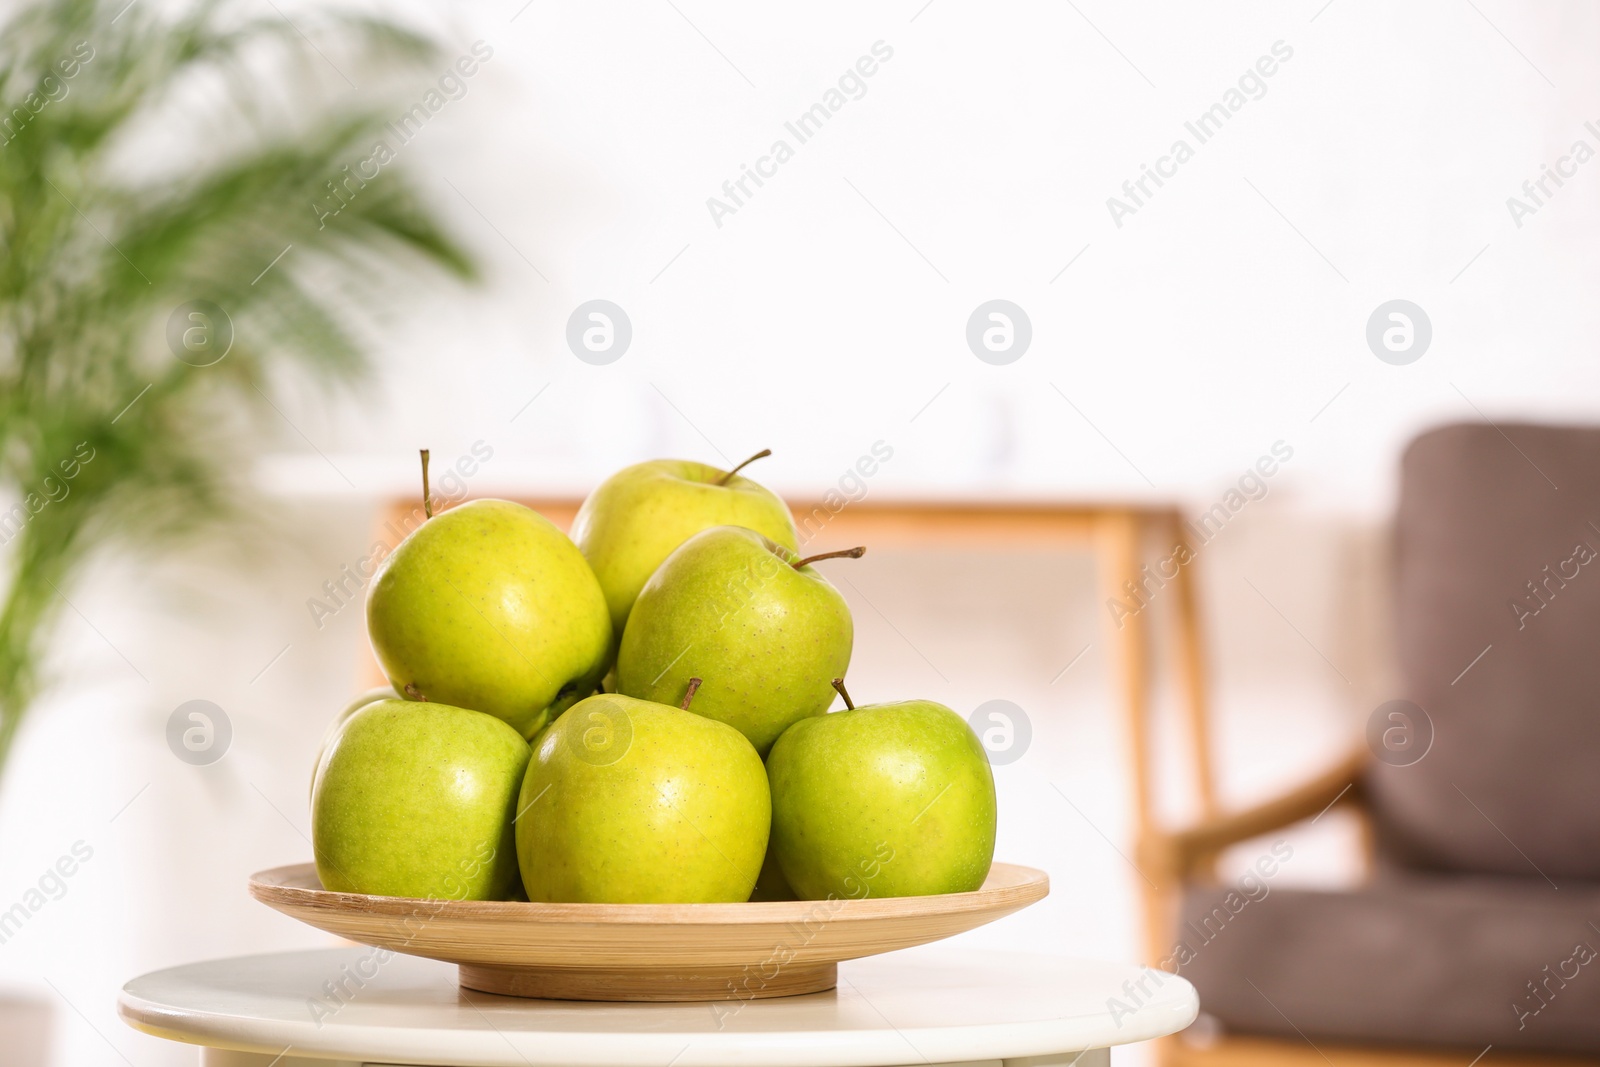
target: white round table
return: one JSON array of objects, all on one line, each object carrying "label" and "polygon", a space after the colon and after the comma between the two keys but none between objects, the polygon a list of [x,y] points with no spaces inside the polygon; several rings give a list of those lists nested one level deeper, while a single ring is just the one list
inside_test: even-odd
[{"label": "white round table", "polygon": [[127,983],[118,1003],[123,1020],[145,1033],[201,1046],[204,1067],[323,1067],[389,1064],[479,1067],[891,1067],[899,1065],[956,1064],[1105,1067],[1110,1046],[1152,1039],[1178,1031],[1195,1019],[1199,1004],[1192,986],[1177,976],[1131,966],[1037,955],[958,950],[934,945],[841,964],[835,991],[745,1002],[628,1004],[525,1000],[462,990],[451,965],[359,947],[262,955],[202,962],[151,973]]}]

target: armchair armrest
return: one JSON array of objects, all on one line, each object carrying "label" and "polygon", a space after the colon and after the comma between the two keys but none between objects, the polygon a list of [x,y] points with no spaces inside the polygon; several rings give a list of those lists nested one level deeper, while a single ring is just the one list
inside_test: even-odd
[{"label": "armchair armrest", "polygon": [[1169,888],[1190,880],[1228,847],[1318,815],[1332,806],[1361,800],[1360,775],[1369,757],[1365,749],[1357,748],[1311,780],[1275,798],[1245,810],[1211,817],[1183,830],[1151,830],[1143,834],[1136,848],[1141,868],[1148,877]]}]

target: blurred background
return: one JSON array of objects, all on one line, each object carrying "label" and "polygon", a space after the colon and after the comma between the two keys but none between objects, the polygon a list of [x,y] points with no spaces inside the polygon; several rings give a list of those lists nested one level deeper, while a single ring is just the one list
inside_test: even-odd
[{"label": "blurred background", "polygon": [[[115,994],[134,975],[200,958],[326,944],[327,938],[248,899],[250,872],[310,858],[306,781],[321,730],[369,670],[361,607],[327,592],[366,552],[384,507],[415,492],[416,448],[447,462],[487,446],[469,495],[580,497],[618,466],[664,455],[725,464],[770,446],[756,477],[795,500],[838,489],[866,500],[1133,501],[1204,513],[1279,443],[1291,452],[1198,560],[1224,798],[1241,804],[1303,777],[1352,742],[1395,687],[1385,548],[1401,447],[1443,421],[1593,421],[1600,410],[1598,175],[1585,157],[1535,199],[1525,189],[1583,142],[1600,147],[1600,10],[1578,0],[1472,0],[974,5],[945,0],[751,9],[714,0],[388,4],[360,10],[271,0],[208,7],[120,1],[5,8],[0,159],[0,304],[5,500],[30,512],[5,538],[14,597],[4,623],[11,746],[0,784],[0,910],[22,900],[79,841],[93,856],[0,944],[0,979],[16,1004],[48,1004],[54,1064],[193,1063],[193,1051],[133,1032],[115,1017]],[[933,698],[967,714],[992,699],[1012,702],[1032,727],[1027,751],[999,767],[1000,858],[1048,869],[1055,892],[1025,913],[965,936],[968,944],[1142,959],[1127,768],[1105,594],[1083,545],[1054,550],[876,548],[851,571],[857,699]],[[1297,832],[1280,884],[1343,885],[1355,879],[1355,833],[1336,815]],[[168,717],[191,699],[223,708],[231,735],[223,758],[197,767],[168,747]],[[1369,319],[1396,299],[1429,337],[1401,362],[1369,342]],[[969,342],[974,312],[999,299],[1029,336],[1000,353]],[[593,300],[626,338],[599,357],[580,342]],[[880,440],[894,455],[859,491],[840,478]],[[58,500],[46,482],[82,441],[95,452]],[[1242,102],[1201,141],[1188,127],[1233,91]],[[802,141],[787,127],[820,101],[830,114]]]}]

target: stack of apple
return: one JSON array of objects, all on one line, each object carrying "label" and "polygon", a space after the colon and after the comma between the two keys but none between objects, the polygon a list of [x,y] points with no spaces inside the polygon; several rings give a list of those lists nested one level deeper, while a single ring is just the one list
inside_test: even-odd
[{"label": "stack of apple", "polygon": [[[385,559],[371,586],[366,614],[372,646],[393,687],[360,697],[334,720],[317,760],[312,789],[314,851],[321,882],[328,890],[437,899],[620,903],[721,902],[923,895],[976,890],[990,869],[996,829],[996,796],[986,752],[964,720],[942,704],[918,700],[854,707],[842,686],[854,643],[846,600],[813,564],[862,555],[860,547],[802,558],[790,510],[774,493],[739,473],[684,461],[655,461],[626,468],[600,485],[582,505],[569,538],[537,512],[506,500],[476,500],[427,518]],[[827,713],[838,690],[847,709]]]}]

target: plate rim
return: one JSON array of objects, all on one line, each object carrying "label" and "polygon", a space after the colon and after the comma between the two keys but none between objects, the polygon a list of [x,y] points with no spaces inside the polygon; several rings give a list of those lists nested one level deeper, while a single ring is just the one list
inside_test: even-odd
[{"label": "plate rim", "polygon": [[288,882],[292,875],[316,877],[315,863],[304,862],[265,869],[250,875],[248,886],[252,898],[277,910],[288,908],[383,917],[406,917],[424,910],[430,919],[488,920],[611,925],[729,925],[781,923],[814,919],[813,909],[829,905],[828,922],[924,916],[988,910],[1009,905],[1013,911],[1045,898],[1050,892],[1049,875],[1039,868],[994,861],[985,882],[1001,872],[1010,878],[1005,884],[966,892],[915,896],[821,900],[690,903],[580,903],[508,901],[471,901],[349,893]]}]

